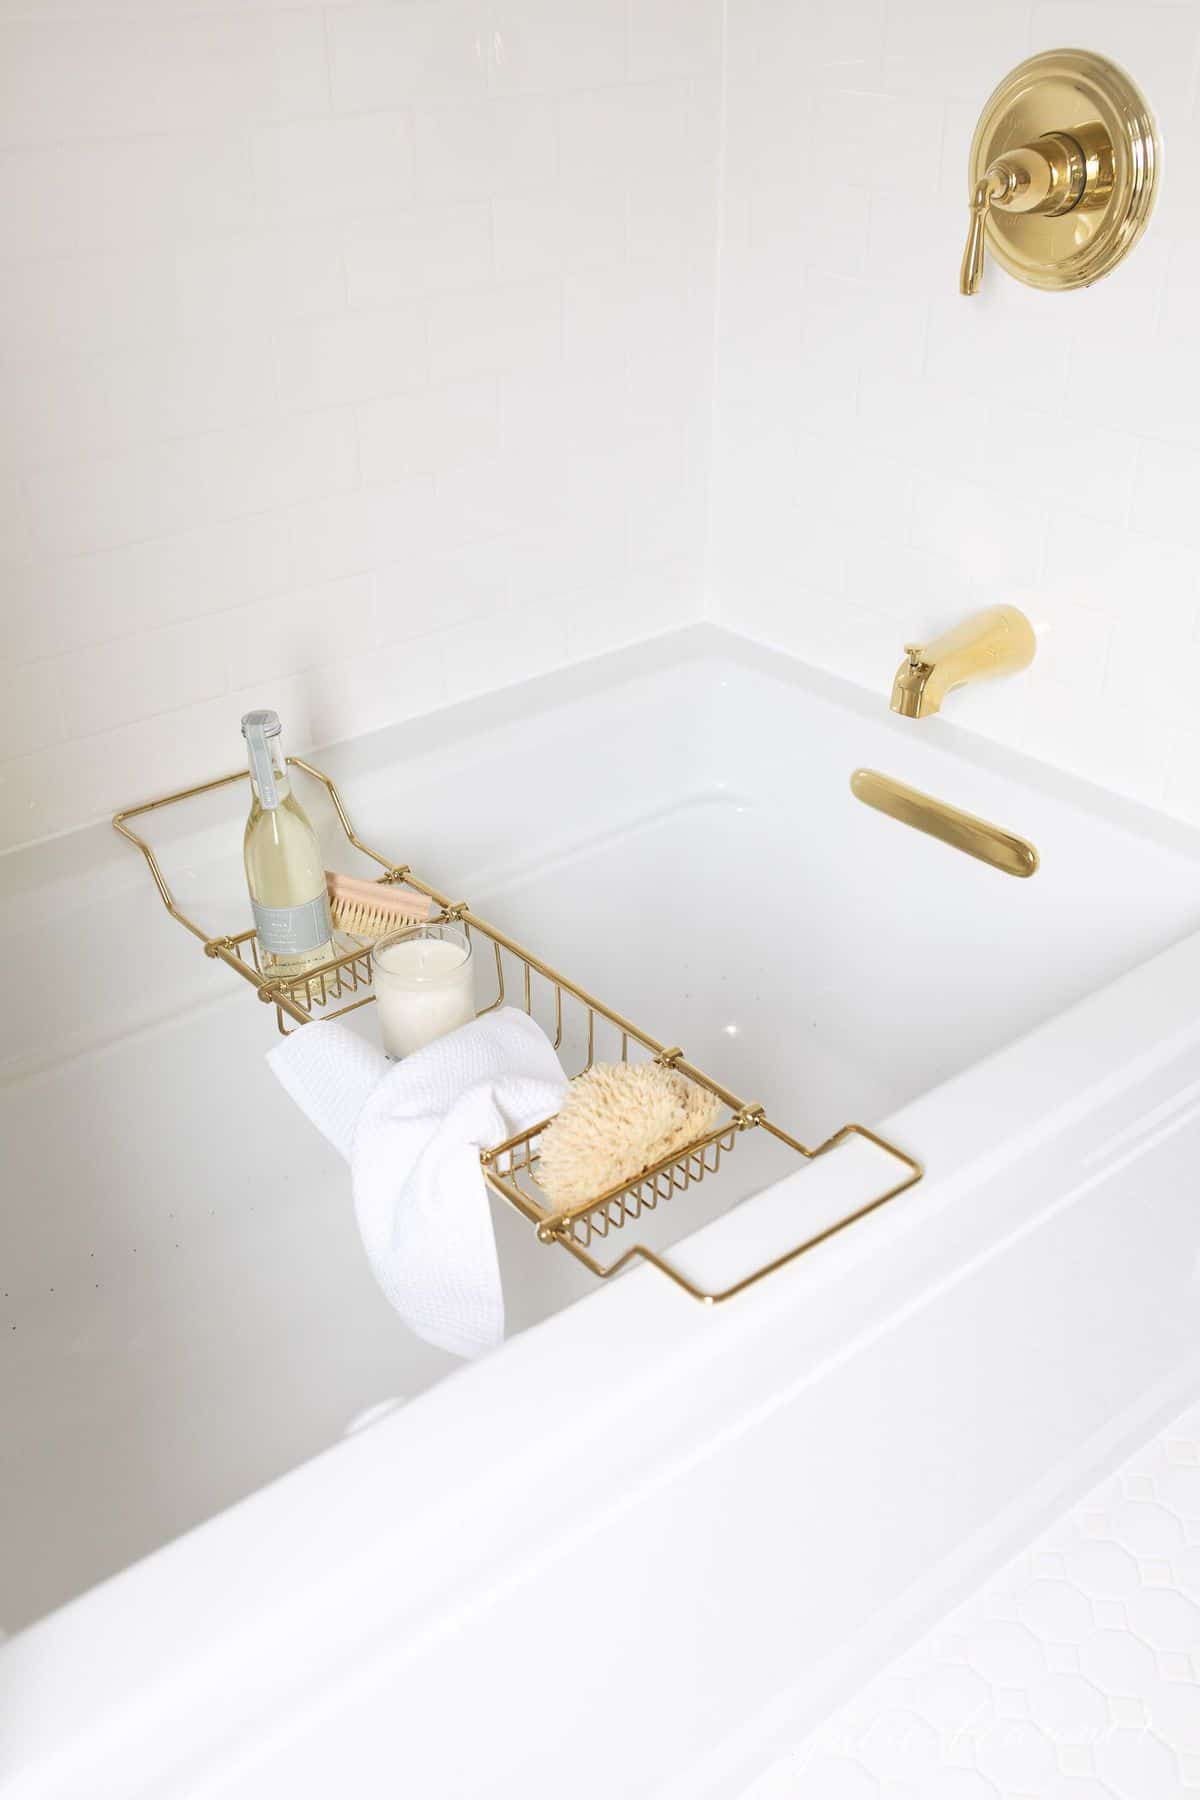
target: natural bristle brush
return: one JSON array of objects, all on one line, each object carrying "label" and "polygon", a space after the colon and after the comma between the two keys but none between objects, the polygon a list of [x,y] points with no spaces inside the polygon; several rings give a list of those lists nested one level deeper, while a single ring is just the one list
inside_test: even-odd
[{"label": "natural bristle brush", "polygon": [[371,941],[393,931],[424,922],[437,908],[429,897],[405,888],[367,880],[357,880],[335,872],[326,871],[326,884],[332,922],[335,928],[351,936]]},{"label": "natural bristle brush", "polygon": [[721,1108],[717,1097],[674,1070],[657,1062],[596,1064],[570,1082],[561,1108],[541,1136],[539,1158],[532,1172],[555,1207],[575,1206],[635,1179],[646,1170],[687,1147],[714,1127]]}]

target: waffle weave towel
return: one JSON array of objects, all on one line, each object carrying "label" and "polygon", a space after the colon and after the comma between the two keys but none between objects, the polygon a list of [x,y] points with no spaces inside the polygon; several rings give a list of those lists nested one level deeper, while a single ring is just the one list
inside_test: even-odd
[{"label": "waffle weave towel", "polygon": [[293,1031],[268,1053],[268,1061],[287,1093],[351,1166],[355,1210],[366,1253],[381,1289],[414,1332],[439,1347],[468,1358],[497,1345],[504,1336],[504,1306],[494,1234],[479,1150],[531,1127],[557,1111],[566,1088],[565,1076],[546,1034],[523,1012],[506,1007],[452,1032],[396,1064],[336,1020]]}]

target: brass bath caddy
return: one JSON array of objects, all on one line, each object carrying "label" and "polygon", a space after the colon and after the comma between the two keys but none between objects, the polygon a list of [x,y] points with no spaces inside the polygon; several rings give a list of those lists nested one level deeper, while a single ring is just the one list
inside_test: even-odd
[{"label": "brass bath caddy", "polygon": [[[496,992],[479,1014],[515,1004],[543,1024],[569,1076],[581,1074],[598,1061],[655,1060],[676,1070],[718,1098],[723,1110],[715,1128],[631,1180],[570,1207],[554,1209],[536,1180],[540,1137],[550,1119],[482,1152],[481,1165],[489,1186],[534,1227],[540,1243],[560,1246],[598,1278],[609,1278],[637,1258],[654,1266],[693,1298],[709,1306],[728,1300],[903,1193],[922,1178],[922,1166],[901,1149],[860,1124],[848,1124],[812,1148],[770,1121],[761,1105],[742,1099],[686,1060],[680,1047],[659,1042],[473,912],[466,900],[455,901],[360,841],[332,779],[301,758],[288,756],[287,763],[324,787],[347,841],[381,869],[381,884],[402,884],[433,899],[442,921],[454,921],[491,946]],[[594,1254],[595,1245],[718,1172],[748,1133],[763,1134],[806,1163],[822,1157],[853,1136],[874,1144],[898,1164],[899,1179],[846,1216],[816,1232],[720,1291],[706,1291],[655,1250],[636,1242],[606,1264]],[[374,1002],[371,945],[337,932],[338,954],[300,979],[270,979],[259,966],[254,929],[213,936],[179,906],[152,846],[131,827],[130,821],[249,779],[244,769],[124,810],[113,817],[114,828],[142,853],[162,901],[172,917],[200,941],[207,956],[224,963],[256,990],[259,1001],[274,1007],[280,1033],[338,1017]]]}]

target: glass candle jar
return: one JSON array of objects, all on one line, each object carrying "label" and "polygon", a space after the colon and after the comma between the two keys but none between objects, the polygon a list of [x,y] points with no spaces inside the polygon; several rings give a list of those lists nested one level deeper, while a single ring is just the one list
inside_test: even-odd
[{"label": "glass candle jar", "polygon": [[467,933],[459,924],[432,922],[398,930],[378,939],[373,952],[375,988],[383,1046],[388,1057],[398,1061],[436,1039],[472,1021],[475,1016],[472,950]]}]

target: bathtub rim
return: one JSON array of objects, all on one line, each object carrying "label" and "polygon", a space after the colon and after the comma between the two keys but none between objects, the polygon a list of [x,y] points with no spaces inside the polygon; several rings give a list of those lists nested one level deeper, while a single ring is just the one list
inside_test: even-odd
[{"label": "bathtub rim", "polygon": [[[512,1521],[565,1535],[546,1497],[569,1478],[581,1483],[597,1518],[613,1504],[604,1470],[571,1468],[581,1435],[603,1440],[614,1423],[613,1399],[598,1363],[615,1338],[669,1387],[719,1363],[727,1371],[743,1333],[790,1342],[789,1380],[816,1378],[840,1351],[845,1327],[828,1323],[801,1346],[794,1339],[806,1297],[833,1301],[863,1264],[902,1266],[944,1211],[995,1171],[998,1146],[968,1150],[961,1133],[902,1210],[886,1209],[825,1247],[822,1264],[808,1258],[761,1285],[753,1307],[705,1312],[643,1270],[544,1321],[353,1438],[347,1439],[32,1625],[0,1647],[0,1707],[16,1709],[0,1759],[0,1792],[67,1795],[85,1770],[142,1766],[155,1782],[194,1756],[220,1756],[282,1708],[300,1705],[314,1678],[314,1649],[297,1626],[318,1597],[347,1587],[356,1599],[345,1642],[330,1638],[317,1660],[331,1679],[349,1657],[372,1654],[381,1639],[477,1588],[511,1553]],[[1008,1132],[1008,1160],[1027,1177],[1018,1227],[1031,1227],[1061,1196],[1036,1180],[1037,1145],[1061,1131],[1067,1115],[1112,1117],[1115,1099],[1140,1084],[1169,1106],[1190,1059],[1194,1078],[1200,1026],[1185,997],[1200,990],[1200,932],[907,1107],[889,1123],[899,1136],[936,1112],[939,1121],[997,1101],[996,1082],[1017,1077],[1032,1047],[1039,1061],[1026,1075],[1043,1100],[1018,1144]],[[466,1569],[453,1549],[463,1523],[441,1520],[444,1588],[431,1591],[429,1537],[446,1493],[468,1493],[473,1565]],[[1078,1083],[1067,1072],[1072,1058],[1096,1054],[1113,1028],[1123,1031],[1128,1052],[1119,1068]],[[260,1641],[267,1626],[277,1654],[256,1659],[257,1684],[226,1666],[230,1645]],[[326,1566],[312,1570],[305,1551],[341,1515]],[[214,1617],[211,1599],[231,1567],[247,1576]],[[718,1238],[777,1187],[704,1229]],[[921,1287],[901,1302],[914,1307],[951,1271],[926,1271]],[[480,1474],[481,1424],[495,1454]],[[721,1343],[704,1339],[715,1320],[732,1327]],[[569,1405],[573,1429],[564,1435],[556,1407]],[[978,1254],[992,1257],[999,1246],[981,1242]],[[742,1396],[761,1408],[771,1396]]]}]

